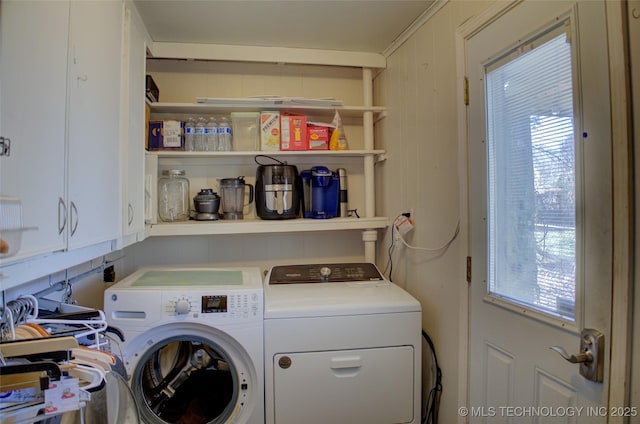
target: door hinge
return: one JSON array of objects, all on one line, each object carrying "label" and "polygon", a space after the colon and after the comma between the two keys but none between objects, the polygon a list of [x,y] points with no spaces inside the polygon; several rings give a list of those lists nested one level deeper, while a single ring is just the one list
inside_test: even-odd
[{"label": "door hinge", "polygon": [[469,256],[467,256],[466,261],[466,281],[469,283],[471,283],[472,273],[471,269],[472,263],[472,258]]},{"label": "door hinge", "polygon": [[10,138],[0,137],[0,156],[10,156]]},{"label": "door hinge", "polygon": [[465,76],[464,79],[463,83],[464,97],[464,103],[467,107],[469,104],[469,82],[468,77]]}]

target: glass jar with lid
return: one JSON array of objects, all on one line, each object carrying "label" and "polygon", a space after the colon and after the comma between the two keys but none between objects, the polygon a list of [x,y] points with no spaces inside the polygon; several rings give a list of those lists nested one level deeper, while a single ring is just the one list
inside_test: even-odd
[{"label": "glass jar with lid", "polygon": [[158,181],[158,212],[160,220],[165,222],[184,221],[189,220],[190,214],[189,180],[186,177],[186,171],[177,169],[164,170]]}]

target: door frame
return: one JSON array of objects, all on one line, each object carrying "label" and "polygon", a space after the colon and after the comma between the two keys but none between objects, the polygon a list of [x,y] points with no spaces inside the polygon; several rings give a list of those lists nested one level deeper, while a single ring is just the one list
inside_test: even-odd
[{"label": "door frame", "polygon": [[[629,406],[631,354],[631,315],[633,279],[633,200],[632,145],[629,71],[627,66],[628,58],[627,4],[623,1],[613,2],[605,1],[609,60],[612,139],[612,161],[616,165],[612,167],[613,231],[613,265],[610,369],[610,382],[624,382],[609,385],[609,406]],[[470,159],[468,153],[468,93],[466,53],[467,41],[496,20],[526,0],[513,0],[508,2],[496,2],[479,14],[462,24],[455,32],[458,90],[458,171],[460,188],[459,195],[461,224],[460,235],[465,247],[460,250],[459,264],[464,269],[470,269],[467,263],[471,250],[469,234],[468,164]],[[470,331],[470,289],[468,276],[460,292],[459,365],[458,406],[468,405],[469,397]],[[608,423],[622,423],[624,418],[608,416]],[[458,415],[458,423],[468,422],[465,416]]]}]

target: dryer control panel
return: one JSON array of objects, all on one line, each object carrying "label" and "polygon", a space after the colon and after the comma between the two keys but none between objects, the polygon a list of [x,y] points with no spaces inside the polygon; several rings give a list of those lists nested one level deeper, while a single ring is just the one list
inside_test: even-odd
[{"label": "dryer control panel", "polygon": [[335,282],[376,281],[380,281],[384,279],[375,265],[371,263],[331,263],[329,264],[311,264],[280,266],[274,266],[270,273],[269,280],[269,284],[291,284],[312,283]]}]

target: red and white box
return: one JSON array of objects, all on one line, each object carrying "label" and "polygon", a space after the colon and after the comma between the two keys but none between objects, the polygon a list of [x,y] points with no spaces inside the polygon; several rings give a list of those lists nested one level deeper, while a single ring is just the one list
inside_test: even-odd
[{"label": "red and white box", "polygon": [[307,124],[307,132],[308,150],[329,150],[329,127],[311,124]]},{"label": "red and white box", "polygon": [[282,114],[280,125],[281,129],[280,150],[286,151],[289,150],[307,150],[307,129],[306,116],[300,115],[288,115]]}]

